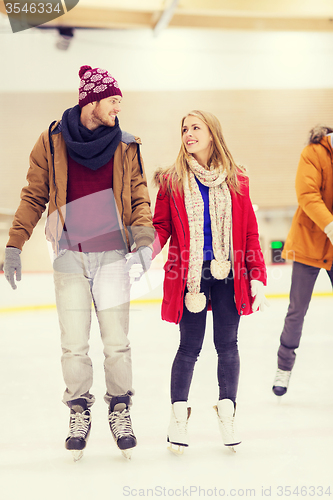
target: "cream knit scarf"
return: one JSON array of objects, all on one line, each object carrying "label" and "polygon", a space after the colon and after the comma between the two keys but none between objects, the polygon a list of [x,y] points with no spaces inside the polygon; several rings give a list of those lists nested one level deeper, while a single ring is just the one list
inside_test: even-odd
[{"label": "cream knit scarf", "polygon": [[203,258],[204,236],[204,203],[195,177],[204,185],[209,187],[209,208],[211,223],[213,250],[215,259],[211,261],[211,274],[217,279],[224,279],[228,276],[231,266],[229,259],[231,223],[231,198],[229,189],[225,180],[226,174],[221,168],[217,170],[211,165],[210,170],[206,170],[191,156],[188,161],[189,167],[188,178],[184,183],[184,189],[185,205],[188,218],[190,234],[190,244],[189,267],[187,282],[188,292],[185,297],[185,305],[190,312],[200,312],[206,307],[206,298],[204,293],[200,293],[200,287]]}]

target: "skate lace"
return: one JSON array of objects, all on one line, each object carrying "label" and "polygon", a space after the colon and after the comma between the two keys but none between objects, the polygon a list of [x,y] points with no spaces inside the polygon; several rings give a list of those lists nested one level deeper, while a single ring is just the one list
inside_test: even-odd
[{"label": "skate lace", "polygon": [[223,417],[219,417],[221,423],[224,429],[224,430],[228,435],[233,436],[235,432],[234,425],[234,417],[232,416],[224,416],[223,414]]},{"label": "skate lace", "polygon": [[112,433],[118,439],[124,436],[129,436],[129,435],[133,436],[133,432],[132,427],[129,411],[126,407],[124,410],[111,412],[109,415],[109,421]]},{"label": "skate lace", "polygon": [[78,412],[70,416],[70,428],[69,433],[71,437],[80,438],[85,438],[88,432],[91,419],[90,411],[86,409],[86,411],[82,413]]},{"label": "skate lace", "polygon": [[287,371],[279,369],[278,368],[276,375],[273,386],[274,385],[275,386],[287,387],[289,382],[290,374],[291,376],[291,371]]},{"label": "skate lace", "polygon": [[178,434],[182,436],[187,436],[187,432],[188,420],[180,420],[176,419],[175,422]]}]

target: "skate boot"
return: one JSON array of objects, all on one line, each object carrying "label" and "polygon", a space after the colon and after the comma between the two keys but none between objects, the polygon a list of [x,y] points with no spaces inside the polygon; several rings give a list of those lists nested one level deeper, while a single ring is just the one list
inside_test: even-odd
[{"label": "skate boot", "polygon": [[284,395],[287,391],[291,374],[291,371],[287,371],[279,369],[277,369],[275,380],[274,380],[272,389],[275,395],[280,396]]},{"label": "skate boot", "polygon": [[130,460],[132,452],[132,449],[136,446],[137,442],[133,430],[129,411],[130,399],[129,394],[124,396],[114,396],[111,400],[109,410],[109,425],[113,436],[124,457]]},{"label": "skate boot", "polygon": [[72,452],[73,458],[75,462],[81,459],[83,455],[83,451],[86,446],[91,427],[91,413],[87,406],[86,400],[80,398],[70,403],[71,412],[70,414],[69,433],[65,442],[65,447]]},{"label": "skate boot", "polygon": [[235,407],[233,401],[229,399],[223,399],[219,400],[217,406],[213,406],[217,413],[219,426],[223,441],[225,446],[230,447],[231,451],[235,452],[234,446],[240,444],[241,442],[237,433],[234,422],[235,416]]},{"label": "skate boot", "polygon": [[170,422],[168,430],[167,440],[170,444],[168,447],[169,450],[178,455],[183,454],[185,447],[188,447],[189,443],[187,432],[188,421],[191,413],[191,408],[187,407],[187,402],[180,401],[172,404]]}]

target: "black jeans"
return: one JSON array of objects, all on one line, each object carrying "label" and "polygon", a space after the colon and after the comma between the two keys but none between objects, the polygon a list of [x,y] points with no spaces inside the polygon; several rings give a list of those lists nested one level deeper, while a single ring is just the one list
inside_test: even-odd
[{"label": "black jeans", "polygon": [[[240,362],[237,341],[238,329],[240,317],[237,311],[234,300],[234,289],[232,273],[225,280],[217,280],[210,273],[210,261],[204,261],[202,271],[200,291],[204,293],[207,299],[211,299],[213,317],[214,343],[218,357],[217,373],[219,388],[219,399],[230,399],[235,403],[238,385]],[[185,305],[183,315],[180,324],[180,345],[173,363],[171,377],[171,402],[182,401],[187,401],[194,368],[196,362],[201,350],[205,332],[207,311],[207,303],[205,309],[198,313],[189,312]]]},{"label": "black jeans", "polygon": [[[280,339],[280,346],[278,352],[278,368],[288,371],[292,370],[296,357],[295,349],[299,348],[305,315],[308,309],[314,286],[320,270],[319,268],[303,264],[298,262],[293,262],[292,279],[290,294],[290,301],[287,314],[285,320],[284,327]],[[327,273],[333,286],[333,268]]]}]

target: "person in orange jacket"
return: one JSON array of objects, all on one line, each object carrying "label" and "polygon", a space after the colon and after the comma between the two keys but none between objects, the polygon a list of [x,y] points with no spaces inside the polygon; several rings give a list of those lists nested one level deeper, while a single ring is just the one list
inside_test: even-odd
[{"label": "person in orange jacket", "polygon": [[171,418],[167,437],[172,452],[181,453],[188,444],[187,425],[190,412],[187,401],[195,363],[200,352],[205,334],[207,310],[211,305],[214,327],[214,342],[218,357],[218,371],[219,396],[216,408],[218,421],[224,444],[230,448],[240,443],[234,424],[234,419],[239,373],[239,356],[237,344],[238,329],[240,317],[265,308],[264,286],[266,282],[266,269],[259,242],[257,222],[249,195],[249,182],[245,169],[236,164],[226,145],[218,119],[209,112],[193,111],[183,118],[181,125],[181,148],[174,166],[156,174],[156,181],[160,188],[157,197],[153,222],[156,233],[153,258],[170,239],[168,258],[165,269],[162,309],[162,319],[178,324],[180,328],[180,345],[173,364],[171,378]]},{"label": "person in orange jacket", "polygon": [[282,257],[293,261],[292,280],[290,292],[290,301],[281,336],[278,352],[278,366],[272,390],[278,396],[282,396],[287,392],[289,381],[296,357],[295,350],[299,347],[305,315],[308,309],[315,283],[321,268],[325,269],[333,285],[333,168],[333,128],[318,126],[310,130],[309,144],[302,151],[296,176],[296,192],[298,200],[298,207],[294,216],[291,227],[282,252]]}]

